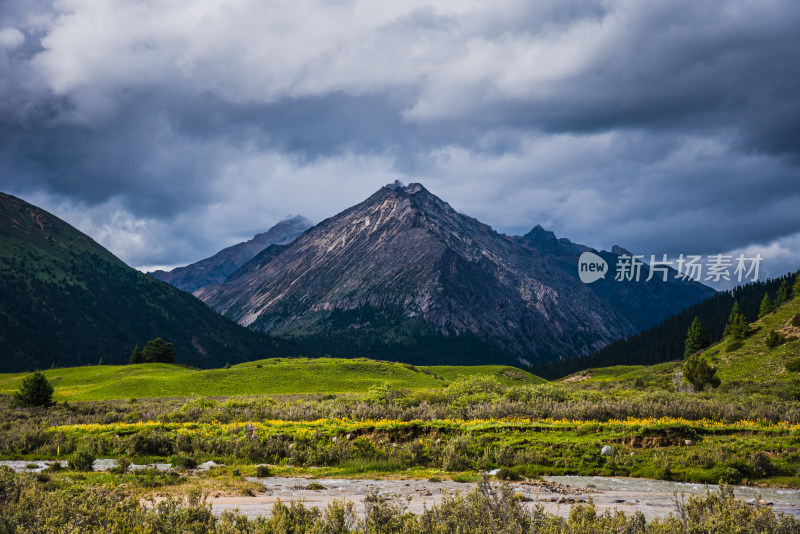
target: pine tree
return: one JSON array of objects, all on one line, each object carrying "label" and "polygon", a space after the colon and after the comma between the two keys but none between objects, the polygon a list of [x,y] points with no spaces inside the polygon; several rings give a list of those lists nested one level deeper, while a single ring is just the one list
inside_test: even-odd
[{"label": "pine tree", "polygon": [[134,349],[130,357],[129,364],[136,364],[143,363],[143,359],[142,352],[137,344]]},{"label": "pine tree", "polygon": [[767,293],[765,293],[760,306],[758,318],[762,318],[767,315],[773,311],[773,305]]},{"label": "pine tree", "polygon": [[749,330],[749,326],[743,314],[740,313],[735,317],[730,330],[730,334],[733,339],[739,341],[743,340],[747,335]]},{"label": "pine tree", "polygon": [[741,340],[745,338],[748,331],[748,324],[745,317],[741,312],[738,301],[735,301],[732,308],[728,321],[723,332],[723,336],[730,336],[737,340]]},{"label": "pine tree", "polygon": [[154,362],[163,363],[175,363],[175,352],[173,348],[173,344],[165,341],[159,337],[148,342],[142,351],[143,362],[148,363]]},{"label": "pine tree", "polygon": [[774,303],[776,307],[790,300],[792,291],[788,279],[784,279],[780,286]]},{"label": "pine tree", "polygon": [[48,406],[52,404],[53,387],[47,380],[43,373],[38,370],[23,379],[19,390],[14,396],[15,400],[15,404],[22,406]]},{"label": "pine tree", "polygon": [[688,330],[685,345],[684,357],[687,358],[696,352],[708,346],[709,344],[709,338],[707,333],[702,326],[698,317],[695,317]]},{"label": "pine tree", "polygon": [[793,291],[792,295],[794,299],[795,298],[800,297],[800,270],[798,270],[795,275],[795,281],[793,287]]}]

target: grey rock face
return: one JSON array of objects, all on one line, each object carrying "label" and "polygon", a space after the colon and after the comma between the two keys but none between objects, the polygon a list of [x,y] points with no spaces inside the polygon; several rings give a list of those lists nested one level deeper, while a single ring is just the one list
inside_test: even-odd
[{"label": "grey rock face", "polygon": [[[296,337],[341,335],[354,342],[352,355],[358,357],[359,335],[380,337],[401,344],[405,336],[423,331],[455,339],[469,337],[496,348],[523,363],[589,353],[636,330],[631,322],[568,272],[546,252],[495,231],[475,219],[458,213],[419,184],[395,184],[382,188],[364,202],[318,224],[286,247],[270,247],[219,285],[203,287],[194,294],[228,317],[255,330]],[[542,240],[559,243],[550,232],[540,231]],[[408,335],[409,323],[418,329]]]}]

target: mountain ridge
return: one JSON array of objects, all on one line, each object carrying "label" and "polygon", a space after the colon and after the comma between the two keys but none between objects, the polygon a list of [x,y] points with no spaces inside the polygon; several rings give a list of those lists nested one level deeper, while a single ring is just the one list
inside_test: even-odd
[{"label": "mountain ridge", "polygon": [[189,294],[148,276],[128,266],[88,236],[57,217],[16,197],[0,192],[0,357],[0,371],[28,370],[56,365],[83,365],[103,361],[107,363],[126,363],[134,346],[159,336],[174,344],[178,361],[200,367],[223,366],[227,361],[235,362],[290,353],[289,345],[259,333],[249,331],[220,316]]},{"label": "mountain ridge", "polygon": [[[506,236],[474,218],[460,213],[416,182],[405,186],[396,182],[383,187],[362,202],[316,225],[286,247],[263,252],[258,266],[245,265],[224,283],[205,287],[194,293],[216,310],[245,326],[301,340],[323,338],[334,344],[337,339],[357,355],[380,356],[399,353],[405,338],[417,335],[437,345],[467,341],[480,346],[500,362],[514,361],[529,366],[533,360],[548,360],[592,352],[614,340],[639,331],[627,317],[600,298],[592,288],[577,281],[577,268],[568,273],[562,258],[525,241],[526,236]],[[552,242],[553,252],[563,253],[564,246],[576,250],[592,250],[570,242],[538,227],[528,234],[528,241]],[[688,294],[714,291],[699,284],[686,290]],[[412,363],[425,363],[424,350],[417,356],[405,358]]]},{"label": "mountain ridge", "polygon": [[311,222],[303,216],[295,216],[284,219],[266,231],[255,235],[252,239],[225,248],[209,257],[185,266],[175,268],[169,271],[158,270],[146,274],[190,293],[206,285],[222,283],[232,274],[269,246],[290,243],[305,231],[312,226]]}]

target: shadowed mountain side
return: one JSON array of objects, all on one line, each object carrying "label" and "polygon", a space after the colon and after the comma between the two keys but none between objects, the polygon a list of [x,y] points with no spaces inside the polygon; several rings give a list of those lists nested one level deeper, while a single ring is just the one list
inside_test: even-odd
[{"label": "shadowed mountain side", "polygon": [[193,296],[129,267],[87,236],[58,218],[18,198],[0,193],[0,364],[0,371],[17,371],[56,366],[83,365],[102,361],[108,364],[126,363],[134,346],[159,336],[174,344],[179,362],[202,367],[212,367],[264,357],[293,353],[288,344],[242,327],[219,315]]}]

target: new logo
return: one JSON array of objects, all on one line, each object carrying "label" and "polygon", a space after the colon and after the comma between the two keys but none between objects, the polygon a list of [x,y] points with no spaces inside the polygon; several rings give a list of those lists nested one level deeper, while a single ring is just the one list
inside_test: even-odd
[{"label": "new logo", "polygon": [[579,258],[578,265],[579,277],[582,282],[588,284],[594,282],[599,279],[604,278],[608,271],[608,264],[603,258],[596,254],[588,251],[587,252],[583,252]]}]

